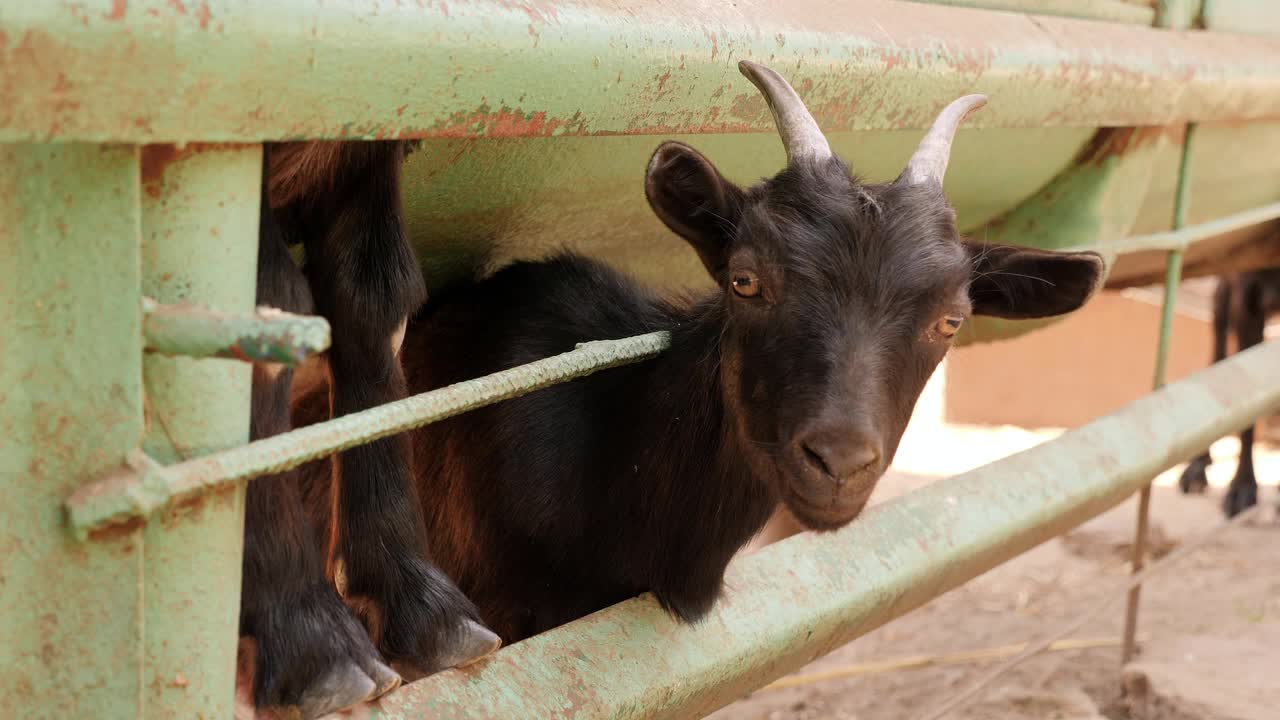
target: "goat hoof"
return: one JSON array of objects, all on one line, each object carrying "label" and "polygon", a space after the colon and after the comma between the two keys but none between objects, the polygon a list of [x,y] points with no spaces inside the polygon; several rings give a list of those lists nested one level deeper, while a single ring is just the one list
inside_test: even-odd
[{"label": "goat hoof", "polygon": [[1238,483],[1233,481],[1223,499],[1223,510],[1228,518],[1233,517],[1238,514],[1257,504],[1257,488],[1255,483]]},{"label": "goat hoof", "polygon": [[252,661],[242,663],[252,677],[253,699],[260,716],[269,709],[268,715],[303,720],[310,720],[351,707],[375,698],[399,685],[400,677],[384,664],[365,629],[329,586],[322,585],[303,595],[301,603],[271,603],[251,616],[251,624],[259,632],[255,642],[241,647],[254,649]]},{"label": "goat hoof", "polygon": [[501,639],[494,632],[472,620],[465,620],[459,629],[450,648],[441,654],[440,663],[443,667],[464,667],[474,663],[496,652],[502,645]]},{"label": "goat hoof", "polygon": [[348,663],[333,669],[319,680],[311,684],[303,694],[298,706],[303,720],[311,720],[358,704],[375,696],[378,684],[353,663]]},{"label": "goat hoof", "polygon": [[1184,470],[1179,479],[1179,486],[1183,494],[1201,494],[1205,492],[1208,486],[1206,470],[1209,463],[1199,457],[1191,461]]},{"label": "goat hoof", "polygon": [[450,668],[465,666],[494,652],[502,644],[498,636],[480,623],[474,606],[449,578],[428,562],[416,561],[398,569],[401,592],[388,593],[395,601],[387,603],[360,593],[357,589],[370,586],[388,587],[386,579],[376,583],[369,578],[349,577],[347,601],[364,622],[378,648],[406,682]]},{"label": "goat hoof", "polygon": [[391,668],[379,661],[375,660],[366,670],[376,686],[374,693],[365,700],[372,701],[398,688],[402,682],[402,677]]}]

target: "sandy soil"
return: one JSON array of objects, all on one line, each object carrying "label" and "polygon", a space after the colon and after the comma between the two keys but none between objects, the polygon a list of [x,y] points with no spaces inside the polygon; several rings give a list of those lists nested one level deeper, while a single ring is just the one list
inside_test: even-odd
[{"label": "sandy soil", "polygon": [[[1255,718],[1238,707],[1280,719],[1277,703],[1259,711],[1260,695],[1280,687],[1280,642],[1262,642],[1259,637],[1280,637],[1280,526],[1270,508],[1247,525],[1230,529],[1145,587],[1139,628],[1144,661],[1171,664],[1181,674],[1175,684],[1208,699],[1197,718]],[[988,648],[1034,639],[1099,601],[1126,575],[1135,505],[1133,499],[1062,537],[1049,542],[800,670],[799,676],[865,663]],[[898,720],[917,717],[999,662],[983,661],[812,681],[797,687],[762,690],[710,716],[715,720],[815,719]],[[991,686],[980,699],[949,717],[991,720],[1066,718],[1193,717],[1165,711],[1131,715],[1120,704],[1120,651],[1118,645],[1045,654],[1028,661]],[[1058,431],[1030,432],[1015,428],[936,426],[908,432],[892,473],[878,489],[873,503],[1057,436]],[[1239,443],[1229,437],[1214,444],[1210,495],[1182,497],[1175,488],[1179,467],[1157,478],[1152,509],[1156,553],[1161,554],[1219,522],[1218,499],[1234,471]],[[1265,504],[1273,502],[1280,474],[1280,449],[1260,448],[1256,456]],[[1077,638],[1120,638],[1123,601],[1075,634]],[[1222,658],[1247,658],[1247,668],[1230,668]],[[1197,653],[1216,660],[1196,667]]]}]

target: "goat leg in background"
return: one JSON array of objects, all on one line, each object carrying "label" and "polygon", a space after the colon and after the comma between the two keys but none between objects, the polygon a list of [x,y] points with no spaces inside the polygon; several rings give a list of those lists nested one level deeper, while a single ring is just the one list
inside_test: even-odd
[{"label": "goat leg in background", "polygon": [[[315,718],[377,696],[399,684],[399,677],[382,663],[368,636],[326,579],[316,534],[302,507],[295,470],[252,480],[247,490],[240,629],[242,641],[239,684],[249,686],[255,708],[296,708],[303,718]],[[300,313],[311,313],[313,302],[304,277],[293,262],[266,203],[265,194],[260,220],[257,303]],[[251,440],[268,437],[290,430],[289,399],[293,368],[259,363],[253,369]]]},{"label": "goat leg in background", "polygon": [[[278,171],[296,184],[272,188],[289,207],[288,214],[306,248],[305,269],[318,310],[331,324],[332,344],[328,354],[332,415],[336,417],[404,398],[408,391],[397,355],[407,319],[425,299],[425,285],[404,229],[400,197],[400,174],[407,143],[400,141],[315,143],[300,147]],[[500,639],[481,624],[476,610],[455,584],[427,559],[426,534],[411,473],[412,459],[408,438],[402,434],[344,451],[335,457],[329,553],[330,570],[348,603],[362,619],[383,655],[410,678],[467,663],[495,651]]]},{"label": "goat leg in background", "polygon": [[[1232,295],[1235,284],[1231,275],[1224,275],[1219,277],[1213,300],[1213,331],[1214,345],[1212,363],[1217,363],[1227,357],[1227,337],[1229,325]],[[1191,460],[1180,476],[1179,485],[1182,493],[1204,493],[1208,486],[1206,470],[1213,462],[1208,448],[1203,452]]]},{"label": "goat leg in background", "polygon": [[[1264,291],[1256,277],[1247,274],[1238,278],[1236,290],[1238,302],[1234,321],[1239,353],[1264,342],[1266,314],[1263,296]],[[1253,450],[1256,419],[1240,433],[1240,454],[1237,469],[1223,499],[1223,508],[1227,517],[1232,517],[1257,504],[1258,491],[1254,468]]]}]

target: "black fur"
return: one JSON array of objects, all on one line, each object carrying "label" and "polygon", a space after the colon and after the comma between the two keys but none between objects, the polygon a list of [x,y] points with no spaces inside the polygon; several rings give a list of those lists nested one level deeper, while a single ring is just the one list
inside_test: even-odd
[{"label": "black fur", "polygon": [[[1214,333],[1213,363],[1227,358],[1228,332],[1234,328],[1238,352],[1263,342],[1266,321],[1269,316],[1280,313],[1280,269],[1267,269],[1220,276],[1214,297],[1213,329]],[[1251,423],[1240,435],[1240,457],[1236,472],[1223,499],[1223,508],[1226,515],[1231,517],[1257,504],[1257,489],[1253,453],[1255,423]],[[1180,478],[1180,487],[1183,493],[1202,493],[1207,487],[1206,471],[1212,460],[1207,450],[1190,462]]]},{"label": "black fur", "polygon": [[[297,470],[255,480],[248,488],[241,633],[256,638],[254,701],[257,706],[300,707],[305,718],[365,699],[370,682],[381,691],[396,679],[378,656],[424,673],[440,669],[445,657],[454,657],[465,620],[478,618],[474,607],[429,560],[419,503],[410,475],[411,456],[406,437],[398,436],[342,452],[336,460],[332,523],[313,524],[303,509]],[[425,298],[425,287],[403,229],[400,201],[400,167],[405,150],[404,142],[269,144],[264,165],[257,302],[298,313],[320,312],[330,323],[333,341],[326,358],[333,400],[324,406],[324,417],[347,414],[405,397],[404,377],[392,347],[394,333]],[[258,440],[290,429],[289,402],[293,372],[286,368],[274,377],[262,366],[254,374],[252,437]],[[363,627],[335,591],[330,577],[340,566],[345,574],[346,598],[364,622]],[[288,244],[305,245],[306,266],[300,271],[289,255]]]},{"label": "black fur", "polygon": [[[571,254],[513,265],[472,286],[435,299],[410,323],[402,356],[411,394],[569,351],[577,342],[624,337],[659,329],[672,332],[671,348],[655,359],[591,375],[423,428],[412,434],[420,496],[434,558],[478,605],[485,620],[508,641],[518,640],[650,589],[670,612],[689,622],[704,616],[719,595],[726,565],[782,500],[810,528],[835,529],[857,516],[895,450],[919,392],[950,344],[938,323],[969,314],[971,302],[985,314],[1026,317],[1071,311],[1089,297],[1103,268],[1100,257],[964,244],[939,186],[863,185],[838,161],[797,165],[747,191],[725,181],[707,160],[682,144],[661,145],[650,164],[645,190],[658,216],[693,246],[720,290],[692,299],[662,299],[600,263]],[[760,293],[742,298],[731,286],[747,272],[758,278]]]}]

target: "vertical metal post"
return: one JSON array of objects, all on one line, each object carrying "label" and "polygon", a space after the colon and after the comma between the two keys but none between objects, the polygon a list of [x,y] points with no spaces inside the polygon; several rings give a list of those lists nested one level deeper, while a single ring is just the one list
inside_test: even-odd
[{"label": "vertical metal post", "polygon": [[139,153],[134,146],[67,143],[0,145],[0,395],[0,609],[0,717],[145,717],[143,640],[143,531],[135,524],[97,534],[91,543],[76,542],[67,530],[62,509],[64,499],[78,487],[121,465],[143,435],[142,334],[140,299]]},{"label": "vertical metal post", "polygon": [[[149,522],[144,532],[145,549],[146,689],[150,717],[232,717],[243,531],[244,483],[239,483],[174,508]],[[142,149],[142,292],[162,303],[196,302],[223,312],[251,312],[254,304],[262,146],[190,145],[180,150],[172,146],[149,146]],[[150,456],[166,464],[247,443],[251,365],[233,360],[199,359],[148,354],[143,362],[148,424],[143,446]]]},{"label": "vertical metal post", "polygon": [[[1166,384],[1168,351],[1170,347],[1177,291],[1181,279],[1183,252],[1179,249],[1168,252],[1161,316],[1161,323],[1155,362],[1153,388],[1158,390]],[[1174,207],[1173,229],[1180,229],[1186,225],[1190,194],[1191,155],[1193,150],[1196,125],[1188,123],[1184,135]],[[1151,485],[1147,484],[1140,491],[1131,565],[1133,574],[1139,572],[1143,566],[1148,532]],[[1126,608],[1122,652],[1122,663],[1128,663],[1134,656],[1137,623],[1141,589],[1140,584],[1129,591]]]}]

